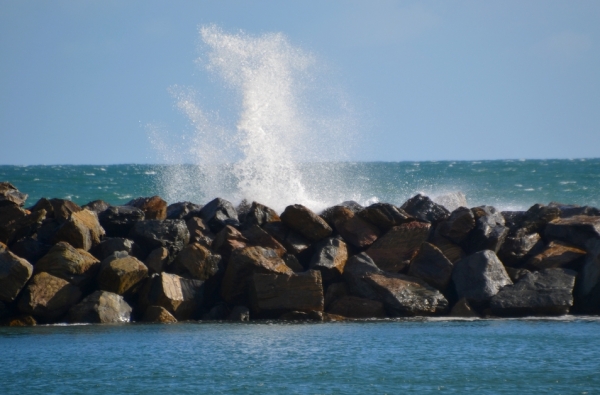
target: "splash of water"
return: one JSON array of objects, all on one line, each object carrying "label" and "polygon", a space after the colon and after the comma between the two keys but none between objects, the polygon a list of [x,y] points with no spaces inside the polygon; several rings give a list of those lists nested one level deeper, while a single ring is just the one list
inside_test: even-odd
[{"label": "splash of water", "polygon": [[300,170],[300,163],[314,162],[337,161],[344,159],[352,142],[346,114],[341,116],[333,110],[332,101],[323,107],[323,90],[313,89],[318,83],[314,76],[319,67],[313,55],[291,44],[283,34],[275,33],[253,36],[244,33],[228,34],[214,26],[200,28],[200,36],[206,50],[198,62],[208,71],[216,75],[239,96],[239,111],[235,129],[222,126],[217,114],[203,111],[191,90],[175,86],[171,88],[179,109],[187,116],[194,129],[190,135],[180,135],[178,145],[169,140],[168,133],[157,128],[152,129],[152,142],[168,165],[162,169],[161,186],[168,201],[187,200],[203,202],[218,196],[237,202],[243,199],[258,201],[279,210],[292,203],[301,203],[317,210],[333,202],[331,194],[332,186],[323,184],[336,178],[328,172],[330,180],[312,180],[309,172]]}]

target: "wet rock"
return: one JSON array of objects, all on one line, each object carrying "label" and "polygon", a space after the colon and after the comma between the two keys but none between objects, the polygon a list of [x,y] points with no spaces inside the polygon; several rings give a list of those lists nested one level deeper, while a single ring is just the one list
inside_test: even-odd
[{"label": "wet rock", "polygon": [[7,302],[13,302],[21,290],[25,285],[32,275],[33,271],[33,266],[28,262],[9,251],[5,245],[0,242],[0,301]]},{"label": "wet rock", "polygon": [[154,196],[150,197],[140,197],[132,200],[125,205],[132,206],[140,209],[144,212],[146,220],[156,219],[157,220],[163,220],[167,218],[167,202],[158,196]]},{"label": "wet rock", "polygon": [[201,218],[206,221],[211,230],[215,233],[217,233],[222,230],[225,226],[229,225],[235,227],[239,227],[239,223],[237,213],[233,205],[228,201],[220,198],[216,198],[204,206],[199,213]]},{"label": "wet rock", "polygon": [[122,250],[121,252],[116,252],[102,261],[100,267],[97,279],[99,289],[117,294],[122,295],[140,285],[143,280],[148,276],[148,268],[140,261],[134,257],[130,256]]},{"label": "wet rock", "polygon": [[522,266],[529,257],[530,254],[543,248],[543,242],[540,235],[536,233],[529,234],[524,232],[519,232],[513,236],[508,236],[499,251],[498,256],[505,266],[516,267]]},{"label": "wet rock", "polygon": [[287,251],[284,246],[268,233],[257,225],[247,226],[243,231],[242,229],[242,234],[250,245],[259,246],[272,249],[282,258]]},{"label": "wet rock", "polygon": [[139,246],[131,240],[126,238],[106,238],[97,245],[92,251],[93,255],[97,257],[100,261],[115,253],[121,251],[127,252],[130,256],[140,257],[142,253]]},{"label": "wet rock", "polygon": [[333,283],[328,286],[324,298],[325,308],[327,309],[331,304],[335,300],[340,298],[340,297],[348,295],[348,292],[345,283],[340,282],[338,283]]},{"label": "wet rock", "polygon": [[346,263],[348,258],[348,250],[346,244],[338,238],[328,238],[321,242],[316,246],[316,250],[310,262],[309,267],[310,269],[320,271],[323,282],[329,282],[341,278]]},{"label": "wet rock", "polygon": [[448,315],[452,317],[475,318],[479,317],[477,313],[472,309],[468,302],[466,298],[461,298],[453,307]]},{"label": "wet rock", "polygon": [[441,222],[438,227],[439,229],[439,234],[445,237],[456,244],[461,244],[475,227],[475,217],[472,210],[465,207],[459,207],[450,214],[449,218]]},{"label": "wet rock", "polygon": [[408,214],[403,210],[389,203],[375,203],[357,213],[357,215],[378,228],[382,231],[386,232],[393,227],[401,225],[414,220],[415,219]]},{"label": "wet rock", "polygon": [[146,310],[148,306],[160,306],[164,308],[168,311],[179,321],[197,317],[200,312],[199,309],[203,302],[204,292],[203,282],[199,280],[186,279],[177,275],[163,272],[163,273],[152,275],[146,282],[143,288],[140,292],[140,307],[142,311]]},{"label": "wet rock", "polygon": [[461,207],[468,207],[466,196],[460,190],[455,192],[451,192],[444,194],[436,196],[433,200],[435,203],[441,205],[451,212]]},{"label": "wet rock", "polygon": [[142,319],[143,322],[154,323],[176,323],[177,319],[169,312],[164,308],[160,306],[149,306],[146,310]]},{"label": "wet rock", "polygon": [[148,269],[149,274],[160,273],[166,271],[167,267],[171,261],[168,250],[164,247],[159,247],[151,252],[145,260],[144,262]]},{"label": "wet rock", "polygon": [[311,241],[318,241],[330,236],[332,231],[331,227],[323,219],[307,208],[301,205],[292,205],[287,207],[281,215],[281,221],[292,229],[296,231],[306,238]]},{"label": "wet rock", "polygon": [[586,248],[586,244],[592,239],[600,239],[600,217],[578,216],[573,217],[553,220],[552,222],[548,223],[545,229],[545,237],[550,240],[556,240],[565,242],[581,248]]},{"label": "wet rock", "polygon": [[36,273],[45,272],[65,280],[76,286],[83,287],[89,284],[95,277],[100,266],[100,261],[83,249],[78,249],[65,242],[59,242],[51,248],[49,252],[36,263],[35,270]]},{"label": "wet rock", "polygon": [[324,307],[324,301],[323,290],[320,271],[308,271],[307,272],[296,274],[271,274],[255,273],[252,277],[250,290],[253,309],[259,314],[263,313],[270,314],[280,314],[286,311],[323,311]]},{"label": "wet rock", "polygon": [[277,254],[274,250],[257,247],[248,247],[234,250],[229,260],[221,286],[221,293],[224,300],[231,304],[244,304],[247,300],[248,284],[253,274],[257,273],[270,274],[270,273],[293,274],[293,272]]},{"label": "wet rock", "polygon": [[209,228],[205,221],[198,217],[193,216],[186,221],[186,225],[190,234],[190,242],[194,242],[199,243],[203,245],[208,248],[210,248],[215,238],[215,236]]},{"label": "wet rock", "polygon": [[245,217],[244,226],[245,228],[250,227],[254,225],[262,226],[268,223],[277,222],[281,221],[279,215],[272,209],[266,206],[256,202],[253,202],[250,208]]},{"label": "wet rock", "polygon": [[110,204],[102,200],[96,200],[90,202],[83,206],[82,207],[83,209],[87,209],[91,211],[96,213],[98,215],[109,208]]},{"label": "wet rock", "polygon": [[263,228],[266,231],[285,247],[287,251],[293,254],[298,254],[308,249],[311,242],[298,233],[290,229],[284,224],[281,222],[272,222],[264,225]]},{"label": "wet rock", "polygon": [[132,228],[136,223],[145,219],[145,216],[143,211],[137,208],[130,206],[112,206],[99,214],[99,221],[101,225],[105,230],[108,237],[127,237]]},{"label": "wet rock", "polygon": [[173,266],[183,272],[188,273],[192,278],[205,281],[216,275],[224,272],[224,266],[220,255],[214,254],[209,250],[203,246],[197,243],[193,243],[186,246],[177,256],[173,262]]},{"label": "wet rock", "polygon": [[361,298],[355,296],[348,295],[338,298],[332,302],[327,311],[329,313],[345,317],[361,319],[370,318],[384,318],[386,315],[384,305],[383,303],[379,301]]},{"label": "wet rock", "polygon": [[431,224],[414,221],[394,227],[384,235],[377,239],[366,252],[380,269],[391,272],[398,272],[402,270],[406,267],[417,252],[422,243],[428,239]]},{"label": "wet rock", "polygon": [[401,208],[409,215],[421,221],[427,222],[435,224],[449,217],[450,213],[446,208],[432,201],[429,197],[419,194],[416,195],[404,203]]},{"label": "wet rock", "polygon": [[235,306],[227,318],[228,321],[242,322],[246,322],[250,320],[250,310],[245,306]]},{"label": "wet rock", "polygon": [[449,261],[439,249],[430,243],[424,242],[419,249],[418,253],[412,261],[410,265],[408,275],[420,278],[433,287],[441,291],[445,291],[451,279],[453,269],[454,265]]},{"label": "wet rock", "polygon": [[509,236],[513,236],[517,234],[517,232],[522,232],[520,233],[525,234],[538,233],[536,232],[531,232],[527,229],[523,229],[523,224],[525,220],[526,216],[526,211],[502,211],[501,214],[505,220],[505,224],[509,229]]},{"label": "wet rock", "polygon": [[70,309],[68,317],[69,322],[74,323],[125,323],[130,322],[132,309],[121,295],[105,291],[99,290],[84,298],[81,302]]},{"label": "wet rock", "polygon": [[32,315],[38,319],[51,322],[59,318],[65,314],[71,306],[75,305],[80,300],[82,295],[80,289],[76,286],[63,279],[54,276],[46,272],[42,272],[35,275],[23,291],[21,296],[18,301],[18,308],[22,313]]},{"label": "wet rock", "polygon": [[374,225],[364,220],[349,209],[345,207],[335,207],[331,209],[330,218],[336,231],[343,237],[345,241],[356,247],[361,248],[368,247],[381,235],[381,231]]},{"label": "wet rock", "polygon": [[491,250],[497,253],[502,245],[508,234],[508,229],[505,225],[504,219],[501,213],[491,206],[480,206],[472,209],[475,219],[475,227],[470,233],[467,239],[463,244],[467,253],[472,253],[485,250]]},{"label": "wet rock", "polygon": [[189,243],[190,235],[187,226],[183,220],[143,220],[135,223],[129,234],[129,238],[133,240],[146,252],[144,255],[157,248],[164,247],[168,249],[171,254],[175,255],[185,247]]},{"label": "wet rock", "polygon": [[491,300],[490,305],[493,314],[503,316],[553,315],[563,315],[568,313],[570,308],[573,304],[573,289],[575,282],[576,272],[566,269],[545,269],[538,272],[529,272],[513,285],[502,288]]},{"label": "wet rock", "polygon": [[345,266],[343,276],[344,281],[350,294],[364,298],[375,300],[379,297],[378,296],[368,283],[365,282],[364,277],[371,273],[380,274],[378,273],[383,273],[366,253],[360,253],[349,258]]},{"label": "wet rock", "polygon": [[544,250],[532,257],[527,262],[526,266],[534,270],[540,270],[550,268],[563,268],[578,269],[583,262],[583,258],[586,256],[586,251],[563,242],[555,241],[551,241]]},{"label": "wet rock", "polygon": [[186,202],[179,202],[171,204],[167,208],[167,219],[182,219],[187,220],[192,217],[199,217],[202,206],[190,202],[184,201]]},{"label": "wet rock", "polygon": [[101,226],[95,213],[86,209],[72,213],[68,220],[60,227],[56,234],[55,241],[66,241],[73,246],[88,251],[93,247],[99,244],[102,238],[105,234],[104,230]]},{"label": "wet rock", "polygon": [[11,184],[7,182],[0,182],[0,207],[4,206],[13,205],[20,207],[24,206],[24,204],[28,196],[27,194],[22,193],[18,191],[18,189]]},{"label": "wet rock", "polygon": [[499,292],[504,286],[513,285],[504,267],[493,251],[487,250],[477,252],[462,259],[455,264],[452,278],[459,298],[465,297],[471,306],[478,307],[487,304],[493,296]]},{"label": "wet rock", "polygon": [[223,258],[227,261],[231,255],[234,250],[246,247],[249,243],[248,239],[246,239],[240,231],[235,228],[231,226],[227,225],[217,234],[213,242],[212,246],[212,250],[223,256]]}]

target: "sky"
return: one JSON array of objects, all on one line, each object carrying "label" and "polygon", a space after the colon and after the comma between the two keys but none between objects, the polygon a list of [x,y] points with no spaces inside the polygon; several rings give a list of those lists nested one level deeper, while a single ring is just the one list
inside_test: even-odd
[{"label": "sky", "polygon": [[348,161],[405,161],[570,158],[598,158],[600,154],[600,1],[284,1],[84,1],[15,1],[0,1],[0,165],[157,163],[161,161],[149,138],[149,129],[159,127],[172,133],[189,128],[189,121],[177,108],[172,86],[190,87],[234,125],[237,115],[226,104],[231,94],[219,79],[195,61],[203,56],[198,29],[213,24],[226,32],[240,32],[257,36],[269,33],[282,33],[290,44],[314,56],[333,92],[342,93],[357,142],[349,152]]}]

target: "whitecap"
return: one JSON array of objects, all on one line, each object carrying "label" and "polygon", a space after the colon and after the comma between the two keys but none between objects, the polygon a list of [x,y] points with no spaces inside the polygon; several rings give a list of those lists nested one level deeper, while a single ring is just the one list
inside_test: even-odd
[{"label": "whitecap", "polygon": [[158,173],[155,171],[147,171],[145,172],[144,173],[144,174],[149,175],[154,175]]},{"label": "whitecap", "polygon": [[524,191],[533,191],[536,189],[532,188],[528,188],[524,189]]},{"label": "whitecap", "polygon": [[560,181],[559,184],[564,185],[571,184],[575,184],[578,182],[574,181]]}]

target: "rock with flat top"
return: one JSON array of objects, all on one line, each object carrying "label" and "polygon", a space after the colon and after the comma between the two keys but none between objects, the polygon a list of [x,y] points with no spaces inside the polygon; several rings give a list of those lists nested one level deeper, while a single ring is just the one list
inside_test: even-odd
[{"label": "rock with flat top", "polygon": [[186,279],[177,275],[163,272],[163,273],[152,275],[146,282],[140,293],[139,307],[143,312],[150,306],[160,306],[164,308],[175,317],[178,321],[194,318],[198,318],[204,297],[204,282],[199,280]]},{"label": "rock with flat top", "polygon": [[140,221],[144,220],[145,216],[143,211],[133,206],[112,206],[99,214],[99,222],[104,229],[107,237],[121,237],[126,238],[135,224]]},{"label": "rock with flat top", "polygon": [[162,220],[167,218],[167,202],[158,196],[154,196],[150,197],[140,197],[132,200],[125,205],[132,206],[138,208],[143,211],[147,220],[153,219]]},{"label": "rock with flat top", "polygon": [[45,272],[68,281],[72,284],[78,286],[83,287],[91,283],[97,274],[100,266],[100,261],[85,250],[76,248],[65,242],[59,242],[51,248],[49,252],[36,263],[35,268],[35,273]]},{"label": "rock with flat top", "polygon": [[550,240],[555,240],[562,241],[581,248],[585,248],[590,240],[596,239],[600,239],[600,217],[596,216],[573,216],[573,217],[558,219],[552,221],[547,224],[545,230],[545,237]]},{"label": "rock with flat top", "polygon": [[330,236],[332,232],[331,228],[323,219],[306,207],[301,205],[289,205],[281,215],[281,221],[292,229],[296,231],[306,238],[311,241],[318,241]]},{"label": "rock with flat top", "polygon": [[20,258],[7,249],[7,248],[4,244],[0,243],[0,301],[7,302],[13,302],[21,290],[33,274],[33,266],[24,259]]},{"label": "rock with flat top", "polygon": [[116,252],[102,261],[97,278],[98,288],[102,290],[122,295],[135,288],[140,285],[143,280],[148,276],[148,268],[140,261],[137,258],[130,256],[125,252]]},{"label": "rock with flat top", "polygon": [[78,304],[74,306],[69,310],[68,319],[70,323],[100,323],[104,324],[111,323],[125,323],[130,322],[132,309],[122,296],[114,293],[98,290],[85,298]]},{"label": "rock with flat top", "polygon": [[401,225],[414,220],[414,218],[412,217],[403,210],[389,203],[375,203],[365,208],[357,213],[359,217],[374,225],[382,231],[386,232],[393,227]]},{"label": "rock with flat top", "polygon": [[431,225],[428,223],[414,221],[394,227],[374,242],[366,252],[380,269],[391,272],[398,272],[404,269],[410,262],[417,252],[422,243],[428,239]]},{"label": "rock with flat top", "polygon": [[540,270],[550,268],[565,268],[578,269],[581,265],[586,254],[586,251],[572,245],[558,241],[551,241],[541,252],[533,256],[527,261],[526,266],[533,270]]},{"label": "rock with flat top", "polygon": [[80,300],[82,295],[80,289],[76,286],[63,279],[53,276],[48,273],[42,272],[35,275],[23,291],[17,305],[20,311],[25,314],[29,314],[44,321],[52,322],[65,314],[71,306],[75,305]]},{"label": "rock with flat top", "polygon": [[348,257],[348,248],[344,242],[337,238],[328,238],[318,244],[315,248],[316,250],[309,264],[310,269],[320,271],[324,282],[329,282],[340,278],[344,270]]}]

